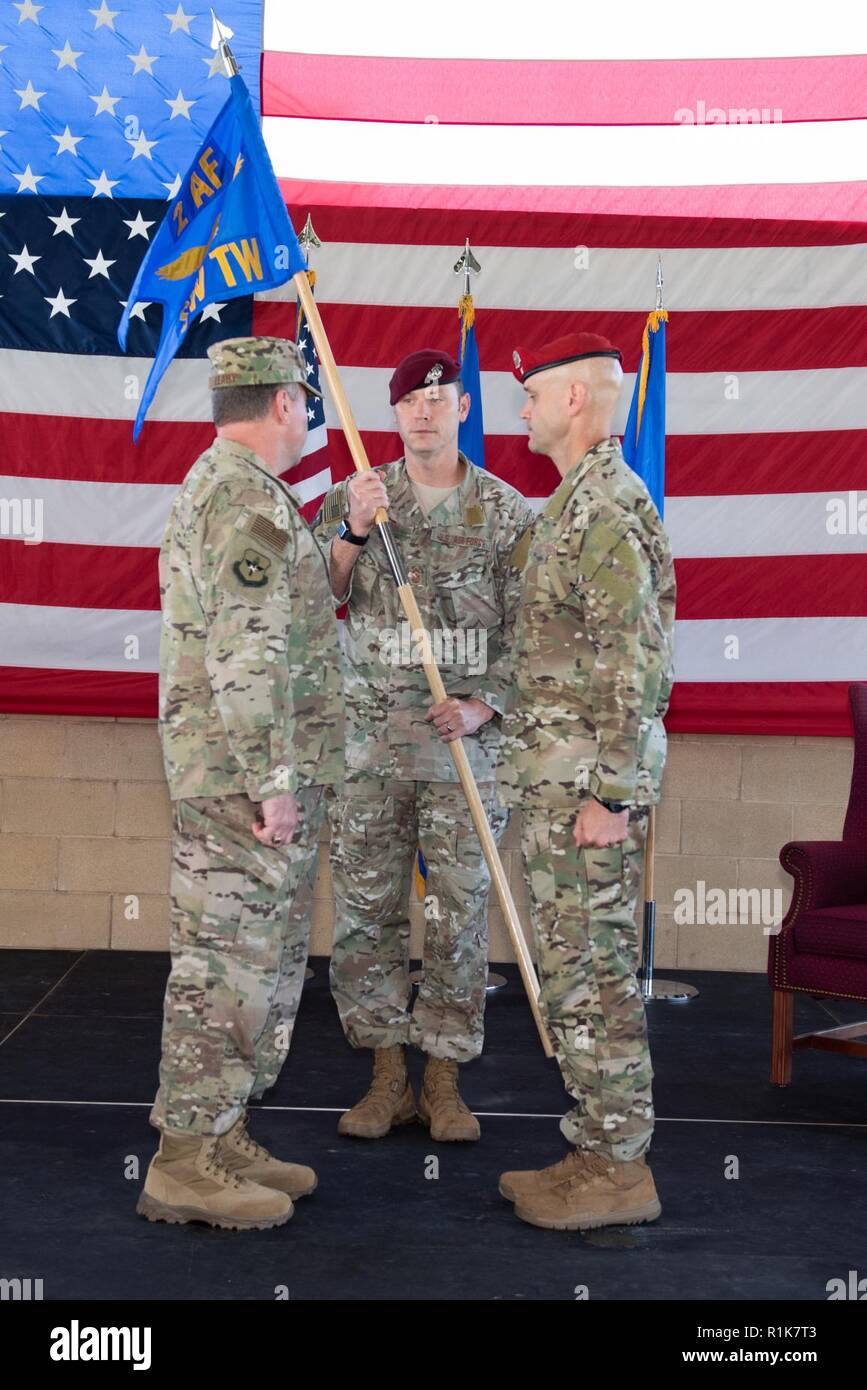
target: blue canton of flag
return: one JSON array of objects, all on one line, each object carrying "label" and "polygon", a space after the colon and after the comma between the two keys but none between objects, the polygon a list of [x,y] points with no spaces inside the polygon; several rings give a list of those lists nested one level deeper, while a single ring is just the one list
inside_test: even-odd
[{"label": "blue canton of flag", "polygon": [[[210,49],[212,21],[208,6],[200,5],[196,13],[186,13],[180,3],[171,14],[163,0],[59,0],[37,3],[25,0],[0,6],[0,192],[89,197],[164,199],[190,158],[191,135],[204,136],[226,97],[226,78],[221,56]],[[242,72],[247,72],[257,103],[263,0],[220,0],[220,17],[234,30],[233,52]]]},{"label": "blue canton of flag", "polygon": [[667,311],[655,310],[648,317],[642,337],[642,354],[622,444],[625,461],[644,481],[661,517],[664,513],[665,472],[666,376],[665,342]]},{"label": "blue canton of flag", "polygon": [[[212,20],[208,9],[189,15],[180,4],[169,14],[162,0],[139,0],[125,7],[116,0],[65,0],[44,4],[23,2],[0,6],[0,351],[7,384],[19,373],[53,372],[52,415],[129,417],[135,405],[127,396],[129,377],[112,364],[121,362],[115,327],[140,264],[180,183],[179,173],[225,103],[228,85],[221,56],[209,48]],[[180,358],[202,358],[213,341],[251,332],[253,296],[227,302],[210,302],[177,353]],[[237,61],[258,79],[262,0],[220,0],[221,17],[234,28],[233,48]],[[131,307],[127,356],[153,356],[159,342],[159,308],[140,298]],[[187,374],[163,411],[166,420],[194,419],[199,408],[195,374]],[[173,453],[164,449],[149,464],[161,477],[173,476]],[[12,388],[5,395],[10,409],[19,408]]]},{"label": "blue canton of flag", "polygon": [[467,419],[460,424],[458,442],[460,449],[470,461],[481,468],[485,468],[484,445],[484,427],[479,358],[474,325],[475,312],[472,296],[466,295],[461,298],[458,308],[461,321],[461,330],[458,361],[461,367],[461,379],[465,390],[471,395],[471,405]]},{"label": "blue canton of flag", "polygon": [[200,146],[140,269],[118,329],[119,342],[125,348],[128,322],[138,299],[163,302],[164,312],[161,340],[136,418],[133,438],[137,437],[162,375],[186,334],[193,318],[208,304],[274,288],[306,267],[285,207],[244,81],[238,75],[231,77],[229,97]]}]

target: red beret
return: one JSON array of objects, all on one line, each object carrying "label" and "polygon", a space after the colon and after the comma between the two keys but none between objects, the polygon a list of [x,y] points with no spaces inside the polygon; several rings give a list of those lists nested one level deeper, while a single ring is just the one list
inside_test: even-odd
[{"label": "red beret", "polygon": [[595,357],[611,357],[621,361],[621,353],[608,339],[592,333],[582,332],[563,336],[536,349],[516,348],[513,353],[513,373],[522,383],[535,373],[570,362]]},{"label": "red beret", "polygon": [[449,353],[441,350],[428,348],[413,353],[403,359],[396,368],[390,380],[390,402],[393,406],[405,395],[412,391],[436,384],[450,384],[460,379],[460,368],[457,362]]}]

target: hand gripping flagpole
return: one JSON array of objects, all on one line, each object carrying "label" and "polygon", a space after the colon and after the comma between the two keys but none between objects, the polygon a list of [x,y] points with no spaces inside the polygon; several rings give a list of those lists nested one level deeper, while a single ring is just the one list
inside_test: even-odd
[{"label": "hand gripping flagpole", "polygon": [[[656,806],[650,807],[645,853],[645,885],[644,924],[641,965],[639,971],[639,979],[642,998],[646,1000],[667,1000],[671,1002],[684,1002],[698,994],[697,988],[691,985],[654,977],[654,961],[656,914],[654,879],[654,866],[656,815]],[[664,310],[663,295],[662,257],[658,257],[656,284],[656,312],[660,314]]]},{"label": "hand gripping flagpole", "polygon": [[[540,1008],[538,982],[508,882],[462,741],[456,738],[449,746],[471,815],[498,897],[545,1055],[550,1058],[554,1054]],[[328,384],[356,470],[363,473],[371,467],[335,362],[324,326],[305,271],[299,271],[292,278],[314,340],[322,371]],[[374,519],[414,641],[421,645],[423,667],[435,702],[445,701],[447,694],[439,670],[433,658],[429,634],[425,628],[413,591],[407,580],[401,555],[393,537],[386,508],[378,508]],[[220,49],[228,75],[235,75],[239,70],[227,41],[233,34],[217,20],[212,9],[213,27],[211,46]]]}]

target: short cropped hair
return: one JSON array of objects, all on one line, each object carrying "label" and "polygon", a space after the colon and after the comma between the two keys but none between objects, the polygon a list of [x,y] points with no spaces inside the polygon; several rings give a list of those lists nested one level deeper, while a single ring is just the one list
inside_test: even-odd
[{"label": "short cropped hair", "polygon": [[217,427],[233,423],[262,420],[268,415],[276,392],[285,388],[294,401],[302,387],[296,382],[280,385],[275,384],[220,387],[211,392],[213,423]]}]

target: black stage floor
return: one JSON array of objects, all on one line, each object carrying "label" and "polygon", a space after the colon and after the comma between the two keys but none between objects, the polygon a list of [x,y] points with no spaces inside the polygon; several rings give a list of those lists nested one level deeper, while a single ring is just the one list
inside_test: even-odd
[{"label": "black stage floor", "polygon": [[[239,1233],[147,1223],[133,1212],[141,1181],[125,1177],[136,1157],[142,1178],[157,1141],[146,1119],[156,1082],[167,955],[129,952],[4,952],[0,957],[0,1277],[42,1279],[44,1299],[437,1300],[573,1300],[582,1285],[592,1300],[826,1300],[828,1280],[867,1274],[867,1113],[864,1065],[859,1060],[819,1053],[796,1054],[793,1085],[783,1091],[769,1084],[770,995],[765,977],[745,974],[663,972],[698,984],[700,995],[688,1004],[649,1005],[658,1125],[651,1160],[664,1211],[654,1225],[580,1235],[523,1226],[496,1190],[500,1170],[548,1164],[567,1151],[556,1121],[567,1107],[555,1062],[544,1061],[514,967],[500,967],[510,984],[489,999],[486,1053],[461,1071],[465,1098],[481,1119],[482,1140],[476,1145],[436,1145],[422,1126],[409,1126],[376,1143],[337,1137],[336,1117],[365,1090],[370,1058],[345,1045],[327,985],[327,961],[314,958],[315,977],[305,989],[290,1057],[268,1104],[254,1111],[251,1131],[279,1155],[314,1164],[321,1186],[283,1229]],[[864,1008],[798,1000],[797,1030],[854,1021]],[[439,1177],[428,1178],[430,1154],[439,1160]]]}]

